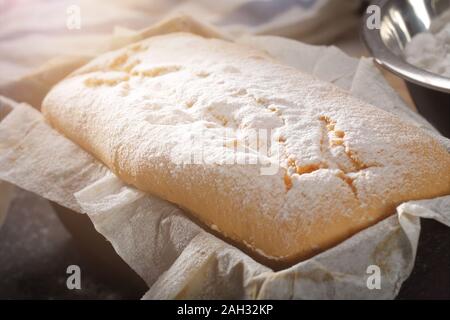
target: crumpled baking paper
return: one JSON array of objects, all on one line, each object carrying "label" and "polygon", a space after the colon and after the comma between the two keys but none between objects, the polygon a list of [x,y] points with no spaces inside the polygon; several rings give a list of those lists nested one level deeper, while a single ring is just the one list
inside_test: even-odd
[{"label": "crumpled baking paper", "polygon": [[[204,299],[392,299],[397,295],[402,284],[413,268],[420,231],[420,217],[434,219],[450,227],[450,196],[429,200],[407,202],[399,206],[396,214],[357,234],[333,248],[284,270],[275,271],[257,262],[236,248],[219,239],[195,224],[176,206],[127,186],[99,162],[72,142],[49,127],[38,111],[24,104],[18,104],[3,100],[11,108],[8,114],[0,123],[0,179],[35,193],[76,211],[88,214],[97,230],[111,242],[116,251],[145,281],[150,288],[143,299],[173,299],[177,298]],[[408,108],[389,86],[369,59],[352,59],[334,47],[314,47],[290,40],[269,36],[245,36],[236,40],[265,50],[285,63],[347,89],[353,94],[398,115],[437,136],[437,132],[424,120]],[[127,33],[131,42],[153,33],[148,29],[141,33]],[[180,28],[192,29],[192,20],[174,23]],[[442,137],[440,139],[450,152],[450,141]],[[127,43],[123,31],[119,37],[122,44]],[[380,282],[373,281],[380,271]]]}]

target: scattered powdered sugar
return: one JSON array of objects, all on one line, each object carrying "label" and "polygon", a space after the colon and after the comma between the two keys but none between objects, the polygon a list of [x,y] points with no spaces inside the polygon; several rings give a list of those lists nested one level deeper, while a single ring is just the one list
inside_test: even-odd
[{"label": "scattered powdered sugar", "polygon": [[[335,87],[277,62],[263,52],[219,40],[210,40],[187,34],[172,34],[143,41],[139,51],[129,47],[96,59],[56,86],[43,103],[44,113],[53,125],[94,154],[128,183],[186,208],[207,224],[213,224],[225,234],[271,256],[282,257],[297,253],[298,247],[303,246],[304,253],[318,245],[314,240],[314,233],[338,230],[341,225],[343,235],[348,229],[365,227],[384,216],[395,205],[409,199],[411,194],[428,195],[427,176],[436,177],[449,158],[433,163],[435,157],[444,157],[436,142],[413,126],[407,125],[393,115],[370,106]],[[270,160],[279,161],[279,168],[271,175],[260,175],[259,165],[235,163],[222,165],[213,163],[181,164],[171,161],[172,150],[176,149],[182,158],[202,146],[204,155],[213,160],[223,158],[223,148],[213,143],[202,145],[202,139],[187,145],[185,137],[192,134],[202,138],[203,131],[211,128],[230,129],[236,131],[235,142],[240,145],[247,129],[273,130],[281,138],[276,141],[281,151],[268,156]],[[404,187],[398,190],[398,181],[403,181]],[[211,138],[203,136],[206,143]]]}]

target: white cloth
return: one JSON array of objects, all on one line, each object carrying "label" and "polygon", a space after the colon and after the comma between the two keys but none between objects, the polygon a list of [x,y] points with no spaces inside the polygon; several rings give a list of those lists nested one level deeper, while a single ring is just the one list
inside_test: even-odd
[{"label": "white cloth", "polygon": [[[108,39],[115,26],[121,26],[133,29],[141,29],[165,18],[179,13],[183,13],[213,24],[234,35],[246,32],[254,34],[271,34],[300,39],[307,42],[324,43],[354,25],[357,19],[354,13],[359,6],[359,0],[178,0],[57,0],[36,0],[32,1],[16,0],[0,0],[0,75],[0,84],[24,76],[34,68],[57,56],[71,54],[90,55],[108,47]],[[78,14],[72,7],[79,8],[80,29],[68,29],[68,24],[72,27],[73,17]]]}]

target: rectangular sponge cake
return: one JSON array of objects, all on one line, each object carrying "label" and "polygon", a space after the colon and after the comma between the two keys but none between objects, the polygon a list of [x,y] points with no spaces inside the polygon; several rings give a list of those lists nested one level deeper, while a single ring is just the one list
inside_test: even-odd
[{"label": "rectangular sponge cake", "polygon": [[[284,65],[265,52],[219,39],[209,39],[187,33],[173,33],[152,38],[100,56],[72,74],[54,87],[43,101],[43,114],[52,126],[100,160],[125,182],[143,191],[165,199],[183,208],[199,221],[246,250],[255,257],[263,257],[272,263],[294,263],[329,248],[395,212],[395,207],[405,201],[429,198],[450,194],[450,155],[433,137],[415,126],[353,97],[335,86]],[[246,143],[254,132],[267,133],[268,148],[260,148],[262,139],[257,140],[257,148],[248,148]],[[192,153],[202,155],[202,161],[179,161],[193,158]],[[274,170],[268,173],[261,169],[270,167]]]}]

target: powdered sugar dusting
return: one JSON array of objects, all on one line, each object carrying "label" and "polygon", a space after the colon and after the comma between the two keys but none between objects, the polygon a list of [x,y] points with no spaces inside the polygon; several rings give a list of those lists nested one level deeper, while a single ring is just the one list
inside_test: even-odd
[{"label": "powdered sugar dusting", "polygon": [[[367,226],[390,213],[395,205],[406,200],[434,196],[450,191],[450,177],[442,176],[442,172],[450,172],[450,160],[446,151],[432,138],[388,113],[367,105],[335,87],[279,63],[263,52],[219,40],[203,38],[188,34],[172,34],[146,40],[136,45],[100,57],[79,70],[51,91],[44,103],[44,113],[53,125],[99,158],[126,182],[187,208],[208,225],[214,225],[230,237],[273,257],[285,257],[305,255],[345,236],[350,232]],[[198,133],[210,128],[228,128],[234,130],[237,143],[242,142],[248,129],[265,129],[274,132],[272,144],[278,144],[281,151],[268,156],[279,162],[280,168],[274,176],[260,176],[259,165],[178,164],[170,161],[171,150],[175,149],[188,155],[201,144],[183,147],[186,135]],[[207,144],[203,152],[213,159],[222,157],[223,149]],[[404,189],[398,190],[398,181],[404,181]]]}]

